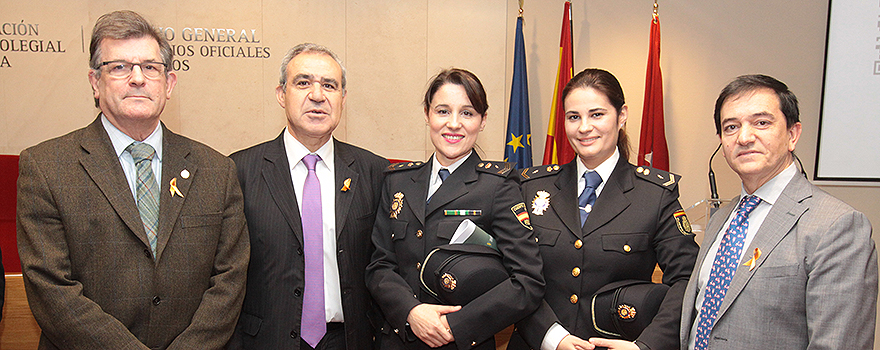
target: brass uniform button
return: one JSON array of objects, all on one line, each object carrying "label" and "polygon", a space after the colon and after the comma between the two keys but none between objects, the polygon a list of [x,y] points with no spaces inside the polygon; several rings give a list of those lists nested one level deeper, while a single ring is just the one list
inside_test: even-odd
[{"label": "brass uniform button", "polygon": [[471,344],[471,346],[476,346],[477,345],[475,341],[474,340]]},{"label": "brass uniform button", "polygon": [[579,239],[574,242],[574,246],[576,249],[580,249],[583,245],[583,242]]},{"label": "brass uniform button", "polygon": [[423,231],[421,230],[417,230],[416,235],[418,238],[422,238],[423,234]]},{"label": "brass uniform button", "polygon": [[538,237],[535,237],[535,242],[538,243]]},{"label": "brass uniform button", "polygon": [[630,252],[632,250],[630,246],[627,244],[626,243],[623,247],[623,250],[626,252]]},{"label": "brass uniform button", "polygon": [[576,294],[572,294],[570,298],[570,302],[573,304],[576,304],[578,301],[578,296]]},{"label": "brass uniform button", "polygon": [[416,267],[416,269],[421,269],[421,263],[419,262],[417,262]]},{"label": "brass uniform button", "polygon": [[579,276],[581,271],[579,267],[574,267],[571,272],[573,277],[577,277]]}]

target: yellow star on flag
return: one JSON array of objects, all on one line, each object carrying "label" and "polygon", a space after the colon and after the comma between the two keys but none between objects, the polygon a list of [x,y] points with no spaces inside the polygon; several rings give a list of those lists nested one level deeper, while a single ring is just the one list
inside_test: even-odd
[{"label": "yellow star on flag", "polygon": [[522,135],[518,136],[515,136],[515,135],[511,133],[511,141],[506,144],[513,147],[513,152],[515,155],[517,148],[524,148],[524,147],[521,141],[522,137]]}]

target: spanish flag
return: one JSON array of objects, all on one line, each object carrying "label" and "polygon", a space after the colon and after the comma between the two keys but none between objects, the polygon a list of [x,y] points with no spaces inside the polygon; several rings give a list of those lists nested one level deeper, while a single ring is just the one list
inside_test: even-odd
[{"label": "spanish flag", "polygon": [[551,108],[551,115],[548,127],[543,160],[543,165],[567,163],[574,159],[575,153],[567,139],[564,128],[564,112],[562,96],[562,91],[573,75],[573,60],[571,14],[571,1],[566,1],[564,8],[563,22],[560,43],[560,57],[556,81]]}]

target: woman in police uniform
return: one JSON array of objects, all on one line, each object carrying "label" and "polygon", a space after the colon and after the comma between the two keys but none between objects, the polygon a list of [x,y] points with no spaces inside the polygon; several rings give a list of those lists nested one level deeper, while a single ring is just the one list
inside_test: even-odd
[{"label": "woman in police uniform", "polygon": [[[547,283],[544,304],[532,315],[518,323],[510,348],[572,349],[575,344],[591,350],[593,346],[615,349],[679,349],[679,325],[682,299],[698,250],[678,198],[677,175],[651,168],[633,166],[627,161],[629,147],[625,132],[627,109],[619,82],[611,73],[600,69],[586,69],[575,76],[563,90],[566,136],[578,156],[568,164],[528,168],[521,172],[523,196],[544,262],[543,273]],[[664,271],[663,283],[671,287],[660,305],[658,313],[635,341],[599,339],[586,343],[592,337],[611,338],[595,329],[591,306],[593,294],[609,283],[626,280],[650,281],[656,264]],[[590,182],[586,178],[593,177],[592,201],[588,191],[579,204],[579,197]],[[595,171],[599,177],[584,174]],[[586,217],[582,226],[581,212]]]},{"label": "woman in police uniform", "polygon": [[[469,71],[458,69],[443,70],[431,81],[423,103],[431,140],[435,148],[435,154],[425,162],[397,163],[388,168],[373,234],[376,250],[366,272],[367,285],[386,319],[379,341],[381,349],[424,349],[441,346],[451,349],[495,349],[494,334],[534,311],[540,303],[544,285],[538,248],[528,224],[520,190],[510,165],[506,163],[482,161],[473,149],[479,133],[486,124],[486,94],[477,77]],[[427,254],[435,247],[448,244],[456,228],[466,218],[496,238],[509,278],[465,305],[440,305],[438,300],[420,287],[420,268]],[[459,284],[453,288],[468,288]]]}]

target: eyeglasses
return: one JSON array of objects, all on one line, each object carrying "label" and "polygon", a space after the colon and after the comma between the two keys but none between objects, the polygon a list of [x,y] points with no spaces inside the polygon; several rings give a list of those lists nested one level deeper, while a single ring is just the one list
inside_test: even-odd
[{"label": "eyeglasses", "polygon": [[107,66],[108,68],[107,72],[111,77],[118,78],[126,78],[130,76],[133,70],[134,66],[139,66],[143,75],[148,78],[153,79],[158,79],[166,72],[167,64],[160,62],[149,62],[133,63],[121,60],[101,62],[101,67]]}]

